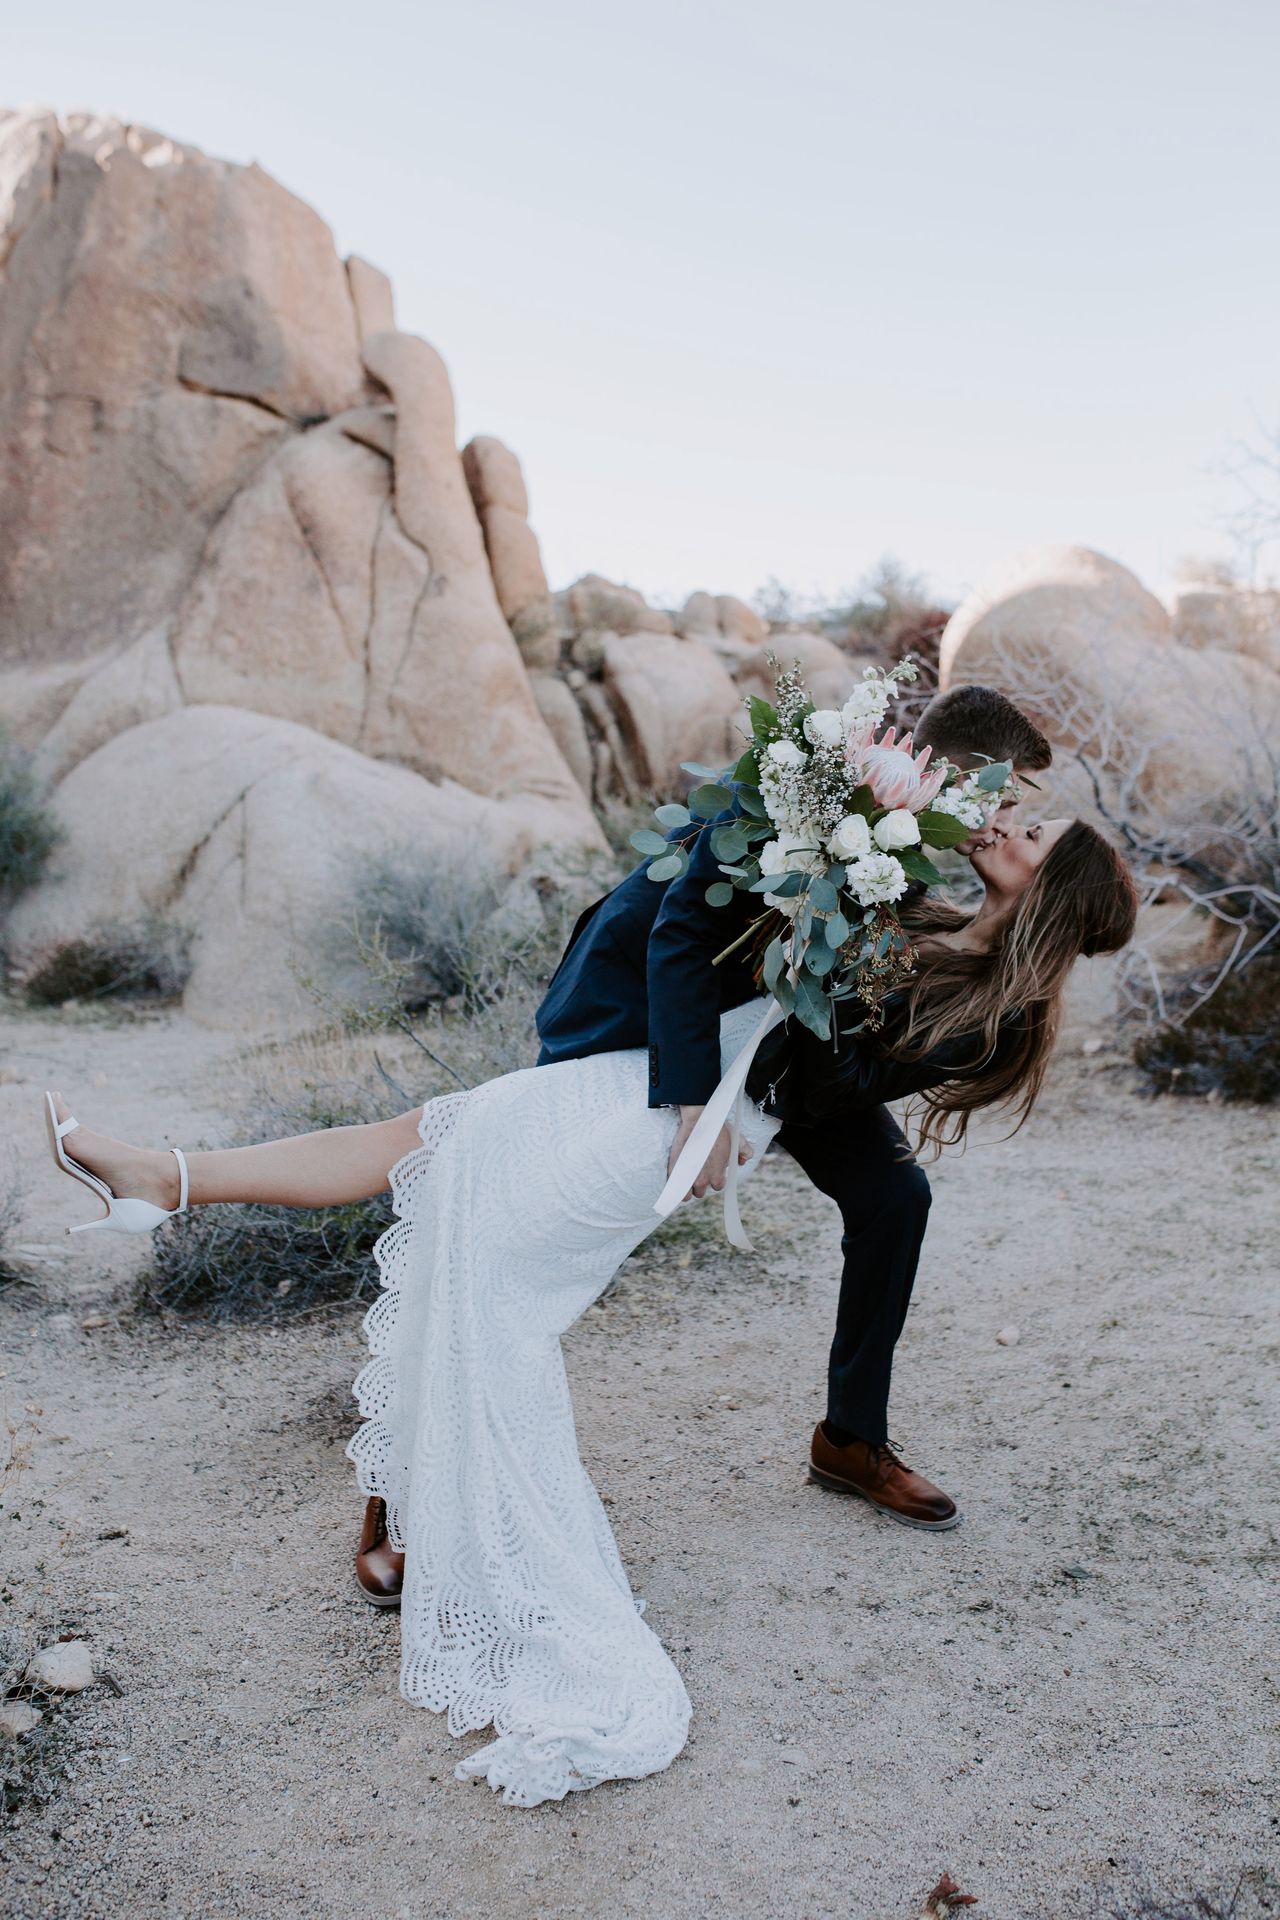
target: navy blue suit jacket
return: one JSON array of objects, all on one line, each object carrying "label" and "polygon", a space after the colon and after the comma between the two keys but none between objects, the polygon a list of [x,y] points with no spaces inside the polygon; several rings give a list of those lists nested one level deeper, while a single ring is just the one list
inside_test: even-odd
[{"label": "navy blue suit jacket", "polygon": [[[704,899],[706,887],[723,878],[710,845],[711,831],[704,827],[691,846],[689,868],[683,876],[666,884],[649,880],[646,861],[582,914],[536,1016],[543,1064],[607,1051],[649,1048],[649,1106],[705,1104],[720,1078],[720,1015],[759,993],[741,953],[713,968],[711,961],[765,908],[761,896],[739,891],[725,907],[711,908]],[[736,804],[717,818],[717,825],[738,816]],[[673,842],[689,830],[676,828],[666,835]]]}]

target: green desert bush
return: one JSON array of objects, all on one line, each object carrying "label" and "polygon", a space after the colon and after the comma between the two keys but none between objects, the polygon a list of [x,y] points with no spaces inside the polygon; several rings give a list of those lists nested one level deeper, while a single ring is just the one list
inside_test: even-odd
[{"label": "green desert bush", "polygon": [[31,768],[30,757],[15,745],[0,726],[0,901],[11,898],[33,884],[40,876],[49,857],[63,836],[47,806]]},{"label": "green desert bush", "polygon": [[20,986],[28,999],[41,1004],[60,1004],[68,1000],[136,999],[177,999],[190,976],[192,936],[188,928],[155,913],[132,921],[102,922],[45,953],[26,969]]},{"label": "green desert bush", "polygon": [[1173,1017],[1137,1038],[1133,1054],[1151,1093],[1213,1096],[1227,1102],[1273,1103],[1280,1095],[1280,959],[1260,958],[1228,974],[1209,999],[1179,1021],[1175,997]]}]

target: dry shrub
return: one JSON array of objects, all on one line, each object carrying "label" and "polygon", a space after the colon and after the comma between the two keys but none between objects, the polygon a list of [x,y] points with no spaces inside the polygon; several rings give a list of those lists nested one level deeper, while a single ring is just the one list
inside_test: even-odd
[{"label": "dry shrub", "polygon": [[179,997],[191,973],[192,931],[161,915],[151,914],[129,921],[100,922],[81,935],[50,950],[26,968],[19,984],[27,999],[40,1004],[59,1005],[70,1000],[172,1000]]},{"label": "dry shrub", "polygon": [[[435,874],[403,855],[366,873],[345,929],[360,977],[347,998],[314,976],[300,975],[325,1019],[306,1034],[246,1047],[223,1094],[235,1113],[226,1145],[239,1145],[332,1127],[387,1120],[433,1098],[533,1064],[539,1047],[533,1016],[562,948],[576,902],[559,888],[525,889],[513,903],[486,882]],[[172,1221],[156,1235],[152,1267],[139,1281],[137,1307],[212,1321],[270,1322],[369,1301],[379,1286],[372,1245],[393,1219],[389,1193],[346,1205],[311,1209],[254,1205],[201,1207]]]},{"label": "dry shrub", "polygon": [[[1208,999],[1197,1004],[1180,1025],[1168,1020],[1138,1038],[1133,1054],[1152,1092],[1212,1096],[1227,1102],[1272,1103],[1280,1096],[1280,960],[1259,959],[1250,969],[1231,972]],[[1194,976],[1186,991],[1194,997]]]},{"label": "dry shrub", "polygon": [[1211,1887],[1181,1888],[1164,1893],[1145,1886],[1133,1892],[1110,1891],[1099,1898],[1090,1920],[1260,1920],[1280,1912],[1280,1883],[1265,1869],[1246,1869],[1226,1884]]},{"label": "dry shrub", "polygon": [[13,1238],[20,1229],[25,1193],[25,1186],[20,1173],[16,1150],[11,1150],[8,1166],[0,1180],[0,1297],[9,1288],[27,1281],[31,1275],[20,1257],[13,1252]]},{"label": "dry shrub", "polygon": [[0,902],[11,898],[39,880],[49,856],[61,842],[62,833],[46,805],[27,754],[17,747],[0,727]]}]

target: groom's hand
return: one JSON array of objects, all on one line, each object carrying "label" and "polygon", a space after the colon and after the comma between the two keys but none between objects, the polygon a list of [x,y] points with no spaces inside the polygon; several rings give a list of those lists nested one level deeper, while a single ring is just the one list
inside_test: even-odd
[{"label": "groom's hand", "polygon": [[[719,1133],[706,1160],[691,1189],[693,1197],[702,1198],[708,1190],[722,1191],[726,1181],[731,1145],[731,1130],[726,1124]],[[679,1106],[680,1122],[669,1156],[667,1172],[669,1177],[684,1146],[704,1109],[701,1105]],[[744,1164],[751,1158],[751,1149],[745,1141],[739,1141],[738,1164]]]}]

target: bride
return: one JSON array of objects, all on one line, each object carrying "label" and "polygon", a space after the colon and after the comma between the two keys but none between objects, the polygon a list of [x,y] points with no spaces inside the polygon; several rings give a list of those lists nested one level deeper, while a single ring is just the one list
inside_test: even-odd
[{"label": "bride", "polygon": [[[391,1543],[405,1554],[400,1690],[408,1700],[447,1714],[451,1734],[492,1727],[495,1737],[456,1766],[459,1779],[485,1779],[511,1805],[530,1806],[611,1780],[662,1770],[684,1746],[691,1708],[682,1680],[634,1601],[604,1510],[579,1457],[559,1337],[603,1290],[623,1260],[655,1228],[679,1113],[647,1106],[647,1056],[638,1048],[525,1069],[375,1124],[334,1128],[242,1148],[196,1152],[142,1149],[81,1127],[57,1093],[45,1096],[51,1143],[60,1167],[99,1194],[107,1213],[72,1229],[146,1230],[191,1206],[238,1201],[324,1207],[391,1191],[396,1218],[374,1247],[383,1290],[363,1321],[371,1356],[354,1385],[364,1422],[347,1447],[364,1493],[385,1499]],[[785,1070],[756,1063],[741,1111],[740,1167],[748,1178],[785,1116],[820,1124],[846,1107],[914,1093],[924,1097],[926,1132],[997,1099],[1025,1114],[1042,1080],[1066,976],[1077,954],[1118,950],[1133,932],[1133,885],[1119,856],[1086,824],[1059,819],[990,838],[970,855],[986,891],[976,916],[926,904],[917,937],[921,960],[877,1041],[845,1033],[835,1047],[791,1028]],[[722,1016],[722,1061],[737,1056],[766,1004],[757,999]]]}]

